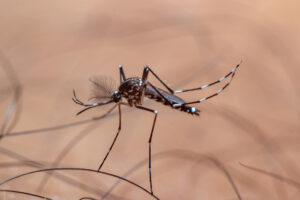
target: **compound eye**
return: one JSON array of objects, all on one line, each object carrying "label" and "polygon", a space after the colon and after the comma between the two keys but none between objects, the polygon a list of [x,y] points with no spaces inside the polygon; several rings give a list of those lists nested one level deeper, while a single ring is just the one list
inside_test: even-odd
[{"label": "compound eye", "polygon": [[121,95],[119,91],[116,91],[114,92],[112,97],[115,102],[119,102],[121,98]]}]

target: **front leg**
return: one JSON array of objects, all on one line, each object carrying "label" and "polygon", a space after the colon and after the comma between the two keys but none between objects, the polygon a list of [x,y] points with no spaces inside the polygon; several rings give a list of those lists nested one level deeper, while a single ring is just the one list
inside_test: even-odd
[{"label": "front leg", "polygon": [[102,167],[110,153],[118,137],[121,130],[121,106],[122,105],[118,104],[119,116],[119,125],[117,133],[107,153],[103,160],[98,169],[98,171],[100,171]]}]

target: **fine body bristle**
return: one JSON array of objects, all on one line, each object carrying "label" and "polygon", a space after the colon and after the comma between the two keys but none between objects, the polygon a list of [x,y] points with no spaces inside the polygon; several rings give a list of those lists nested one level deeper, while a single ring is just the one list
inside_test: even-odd
[{"label": "fine body bristle", "polygon": [[109,100],[111,97],[112,92],[115,91],[116,87],[114,80],[109,77],[105,76],[98,76],[94,77],[88,78],[91,83],[91,92],[89,100],[95,103],[101,102],[107,100]]}]

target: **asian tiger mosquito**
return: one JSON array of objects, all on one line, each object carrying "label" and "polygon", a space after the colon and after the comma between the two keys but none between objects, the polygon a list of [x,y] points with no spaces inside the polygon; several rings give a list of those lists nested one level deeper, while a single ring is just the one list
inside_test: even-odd
[{"label": "asian tiger mosquito", "polygon": [[[153,109],[147,108],[142,106],[143,104],[144,97],[157,101],[176,109],[190,114],[199,116],[200,111],[195,107],[187,106],[190,104],[200,103],[218,95],[231,83],[237,69],[241,65],[241,60],[230,72],[216,81],[196,88],[181,90],[173,90],[163,81],[153,71],[150,67],[146,66],[144,68],[142,78],[136,77],[126,78],[122,65],[119,66],[120,78],[120,84],[118,89],[114,90],[112,84],[105,78],[89,79],[93,86],[92,95],[90,99],[95,102],[91,104],[86,104],[78,99],[74,89],[73,92],[74,98],[71,99],[76,103],[87,108],[85,108],[77,113],[78,115],[92,108],[112,103],[116,103],[113,108],[109,110],[107,114],[109,113],[118,106],[119,114],[119,127],[114,139],[107,153],[98,169],[99,172],[102,167],[113,147],[121,130],[121,105],[124,105],[137,108],[154,114],[154,118],[150,135],[148,142],[149,146],[149,153],[148,157],[149,167],[149,175],[150,191],[153,196],[151,168],[151,146],[154,129],[158,113],[158,111]],[[174,94],[204,89],[221,82],[229,76],[228,82],[223,87],[213,94],[196,101],[186,102]],[[148,81],[149,72],[167,89],[165,90],[158,88]],[[126,98],[128,103],[122,102],[122,98]]]}]

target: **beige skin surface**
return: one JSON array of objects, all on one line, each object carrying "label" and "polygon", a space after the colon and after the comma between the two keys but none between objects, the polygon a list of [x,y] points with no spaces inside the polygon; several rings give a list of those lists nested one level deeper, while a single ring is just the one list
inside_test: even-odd
[{"label": "beige skin surface", "polygon": [[[238,199],[224,168],[229,173],[243,199],[298,199],[299,193],[297,185],[283,179],[276,179],[241,166],[239,162],[297,181],[300,177],[299,144],[299,57],[299,2],[295,1],[204,1],[153,1],[146,3],[139,1],[31,1],[21,2],[2,0],[0,4],[0,64],[5,67],[0,69],[0,113],[1,125],[9,115],[7,129],[10,133],[56,126],[90,119],[101,115],[110,109],[112,105],[95,108],[76,116],[81,107],[72,102],[72,90],[76,89],[77,96],[85,103],[90,96],[89,77],[100,75],[112,77],[119,84],[119,64],[123,65],[127,77],[141,77],[143,68],[146,64],[175,90],[187,89],[207,84],[225,75],[243,58],[242,64],[229,87],[218,96],[195,106],[201,111],[199,117],[189,115],[145,98],[144,107],[158,110],[157,124],[154,131],[152,149],[153,156],[152,169],[154,194],[163,199],[205,199],[216,200]],[[100,120],[58,130],[4,138],[0,142],[0,181],[36,169],[32,164],[17,162],[15,155],[9,154],[7,149],[33,161],[41,162],[48,168],[56,160],[60,161],[59,167],[78,167],[97,169],[105,155],[118,129],[118,112],[116,108],[110,116]],[[102,170],[121,176],[148,156],[148,141],[154,115],[149,112],[122,106],[122,131]],[[38,194],[55,199],[78,199],[85,196],[99,199],[118,179],[92,173],[71,171],[60,173],[88,185],[92,191],[82,190],[83,186],[75,187],[52,175],[42,190],[39,185],[45,177],[45,173],[30,175],[2,185],[0,189],[11,189]],[[135,199],[153,199],[148,194],[127,183],[122,183],[111,192],[116,198]],[[147,162],[127,178],[149,190],[148,163]],[[177,95],[186,101],[194,101],[215,93],[225,82],[207,89]],[[23,195],[0,192],[0,199],[34,199]],[[75,146],[64,155],[60,153],[75,138],[79,139]],[[160,88],[164,88],[150,73],[149,80]],[[19,116],[16,125],[9,130],[15,116]],[[11,66],[17,74],[19,85],[14,78]],[[13,93],[21,85],[22,93]],[[12,115],[6,113],[11,108]],[[11,102],[17,98],[16,104]]]}]

